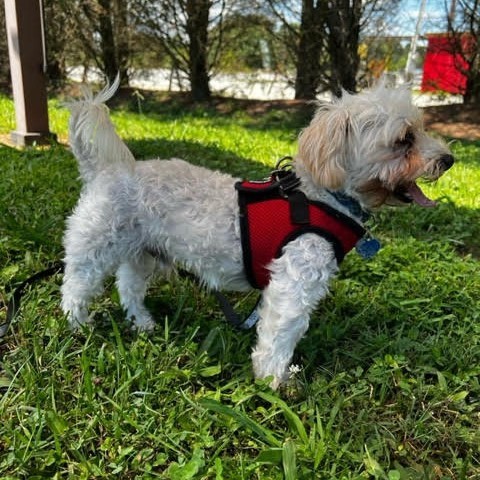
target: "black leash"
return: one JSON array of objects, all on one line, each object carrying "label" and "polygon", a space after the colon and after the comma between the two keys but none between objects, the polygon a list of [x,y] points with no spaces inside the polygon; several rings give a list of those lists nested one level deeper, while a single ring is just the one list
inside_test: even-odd
[{"label": "black leash", "polygon": [[252,328],[257,322],[259,320],[258,307],[260,303],[261,298],[260,295],[249,315],[244,319],[235,311],[231,304],[228,300],[222,293],[217,290],[211,292],[216,299],[224,315],[227,320],[234,328],[244,330]]},{"label": "black leash", "polygon": [[0,338],[5,335],[11,323],[20,309],[22,297],[23,297],[27,288],[40,280],[44,279],[59,273],[63,272],[64,268],[63,262],[56,262],[49,267],[32,275],[22,282],[19,286],[15,288],[6,306],[6,318],[4,323],[0,325]]},{"label": "black leash", "polygon": [[[244,320],[235,310],[228,299],[219,290],[212,290],[210,293],[214,296],[222,311],[225,318],[231,326],[237,329],[243,330],[251,328],[256,324],[259,319],[258,311],[258,307],[260,303],[261,297],[258,298],[253,308],[249,314]],[[179,276],[190,279],[193,282],[197,282],[197,277],[192,273],[182,269],[177,270]]]},{"label": "black leash", "polygon": [[[0,339],[6,334],[10,325],[15,317],[18,313],[21,305],[21,302],[27,288],[41,280],[63,272],[64,268],[63,262],[58,261],[45,269],[34,274],[22,282],[19,286],[15,288],[6,306],[6,314],[5,322],[0,325]],[[258,319],[257,308],[261,299],[259,298],[251,312],[246,319],[243,319],[234,309],[226,297],[220,291],[215,290],[211,292],[216,299],[226,319],[234,328],[241,329],[248,329],[254,326]],[[195,279],[194,275],[181,269],[178,274],[186,278]],[[0,308],[5,307],[4,303],[0,301]]]}]

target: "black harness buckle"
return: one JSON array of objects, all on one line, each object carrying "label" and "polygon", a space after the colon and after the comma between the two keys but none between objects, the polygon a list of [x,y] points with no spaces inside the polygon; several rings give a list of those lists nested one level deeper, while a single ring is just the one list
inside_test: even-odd
[{"label": "black harness buckle", "polygon": [[272,172],[271,177],[278,185],[281,194],[284,198],[288,198],[288,193],[298,188],[301,182],[299,178],[295,173],[292,168],[292,157],[286,156],[280,159],[275,166],[275,170]]}]

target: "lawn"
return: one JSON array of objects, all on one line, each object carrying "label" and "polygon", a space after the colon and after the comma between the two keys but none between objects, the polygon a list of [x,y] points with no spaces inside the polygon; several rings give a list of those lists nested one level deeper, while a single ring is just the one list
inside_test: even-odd
[{"label": "lawn", "polygon": [[[134,334],[127,329],[112,282],[93,307],[97,320],[95,329],[72,335],[59,308],[60,275],[39,282],[25,294],[20,311],[0,345],[0,475],[1,479],[96,478],[233,479],[400,479],[480,479],[480,143],[455,141],[451,144],[458,163],[436,183],[424,186],[430,196],[442,200],[435,209],[423,210],[416,206],[380,212],[369,226],[384,246],[375,258],[366,262],[354,253],[348,254],[330,295],[314,314],[309,332],[297,348],[295,363],[302,366],[294,384],[280,392],[271,392],[265,383],[253,380],[249,356],[256,333],[234,331],[225,321],[213,298],[186,278],[155,282],[146,299],[159,324],[152,335]],[[279,157],[295,153],[295,138],[306,121],[305,115],[279,109],[254,113],[232,106],[225,114],[216,109],[133,97],[116,106],[112,116],[118,130],[138,158],[175,156],[253,179],[263,178]],[[64,221],[76,202],[80,186],[75,161],[65,146],[19,150],[0,145],[0,300],[7,301],[13,286],[61,257]],[[58,100],[50,101],[51,129],[65,140],[68,114]],[[0,136],[14,128],[12,102],[0,96]],[[229,297],[246,313],[256,294]]]}]

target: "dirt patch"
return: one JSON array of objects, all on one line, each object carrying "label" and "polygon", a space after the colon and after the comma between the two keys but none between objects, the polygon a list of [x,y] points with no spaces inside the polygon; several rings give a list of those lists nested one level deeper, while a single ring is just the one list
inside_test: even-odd
[{"label": "dirt patch", "polygon": [[426,128],[447,137],[473,141],[480,141],[480,105],[471,105],[456,104],[431,107],[426,107],[423,109]]}]

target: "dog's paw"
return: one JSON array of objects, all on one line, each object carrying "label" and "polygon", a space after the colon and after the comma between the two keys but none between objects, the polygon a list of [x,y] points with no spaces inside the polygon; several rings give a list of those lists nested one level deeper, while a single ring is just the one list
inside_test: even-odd
[{"label": "dog's paw", "polygon": [[252,355],[253,366],[255,378],[260,379],[265,379],[270,380],[269,386],[274,390],[276,390],[289,379],[289,373],[287,369],[282,367],[279,362],[275,362],[270,358],[263,357],[257,350]]},{"label": "dog's paw", "polygon": [[93,319],[89,316],[86,307],[76,305],[72,306],[68,306],[62,305],[62,309],[67,318],[68,325],[72,331],[76,332],[81,331],[83,327],[92,323]]},{"label": "dog's paw", "polygon": [[150,332],[154,330],[155,324],[154,320],[153,319],[150,315],[146,315],[144,316],[137,316],[133,318],[133,329],[139,332]]}]

